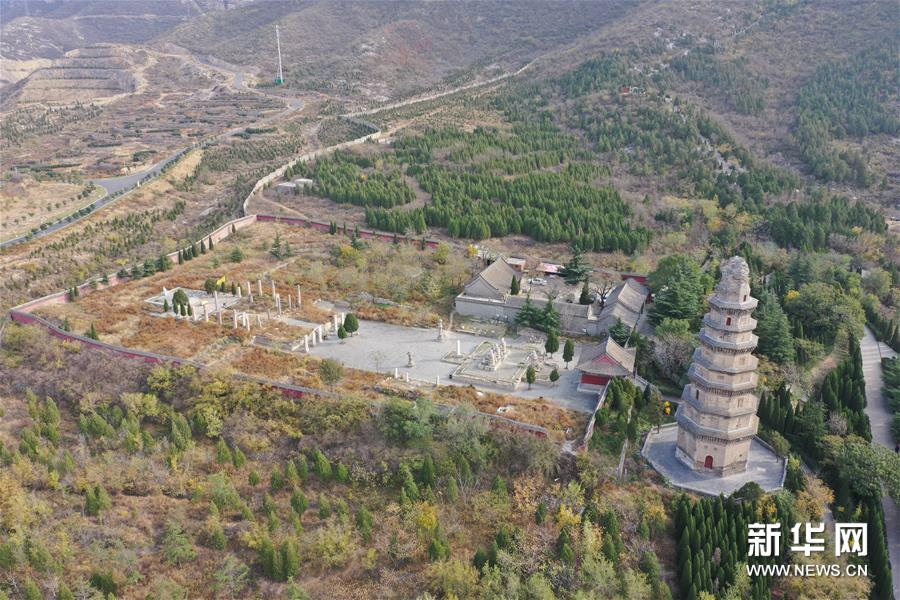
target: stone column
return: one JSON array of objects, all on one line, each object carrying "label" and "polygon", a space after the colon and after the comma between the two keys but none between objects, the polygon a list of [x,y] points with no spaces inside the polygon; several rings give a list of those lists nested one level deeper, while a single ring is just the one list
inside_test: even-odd
[{"label": "stone column", "polygon": [[258,293],[261,298],[263,294],[262,290],[262,286],[261,279],[258,279]]},{"label": "stone column", "polygon": [[218,291],[214,289],[214,298],[215,308],[216,312],[219,312],[220,308],[219,304]]},{"label": "stone column", "polygon": [[207,303],[204,302],[202,306],[203,306],[204,320],[206,322],[210,321],[209,320],[208,308]]},{"label": "stone column", "polygon": [[436,376],[435,381],[435,385],[438,386],[440,385],[440,377],[438,376]]},{"label": "stone column", "polygon": [[238,328],[238,315],[237,310],[233,311],[233,328],[236,329]]},{"label": "stone column", "polygon": [[276,293],[277,294],[274,294],[276,309],[277,314],[280,316],[282,313],[281,302],[280,295]]},{"label": "stone column", "polygon": [[399,378],[399,368],[396,368],[395,366],[394,373],[394,378],[397,379]]},{"label": "stone column", "polygon": [[324,328],[320,325],[318,328],[318,336],[319,334],[320,341],[324,341]]},{"label": "stone column", "polygon": [[266,310],[267,318],[269,320],[271,320],[271,313],[269,308],[267,306]]},{"label": "stone column", "polygon": [[271,280],[271,285],[272,297],[275,298],[276,296],[276,288],[274,280]]},{"label": "stone column", "polygon": [[408,383],[409,383],[410,379],[409,372],[405,372],[405,382]]},{"label": "stone column", "polygon": [[316,332],[314,328],[311,333],[311,345],[314,346],[316,345]]},{"label": "stone column", "polygon": [[289,293],[287,297],[288,299],[288,309],[291,310],[292,308],[292,295],[290,294]]},{"label": "stone column", "polygon": [[252,290],[250,280],[246,281],[247,290],[247,294],[250,298],[252,302]]},{"label": "stone column", "polygon": [[304,342],[304,350],[308,355],[310,351],[309,346],[308,337],[309,336],[305,335],[303,340]]},{"label": "stone column", "polygon": [[218,312],[216,313],[217,317],[217,321],[219,326],[222,326],[223,324],[223,317],[222,312]]},{"label": "stone column", "polygon": [[236,286],[237,295],[238,299],[241,299],[242,297],[242,290],[240,286]]},{"label": "stone column", "polygon": [[251,305],[254,304],[254,300],[252,292],[249,292],[248,295],[249,302]]},{"label": "stone column", "polygon": [[334,329],[334,330],[336,334],[340,326],[339,321],[339,317],[336,313],[333,317]]},{"label": "stone column", "polygon": [[461,349],[461,342],[458,338],[456,343],[457,351],[456,349],[457,356],[462,356]]},{"label": "stone column", "polygon": [[297,290],[297,301],[298,309],[302,304],[302,298],[299,284],[296,286]]}]

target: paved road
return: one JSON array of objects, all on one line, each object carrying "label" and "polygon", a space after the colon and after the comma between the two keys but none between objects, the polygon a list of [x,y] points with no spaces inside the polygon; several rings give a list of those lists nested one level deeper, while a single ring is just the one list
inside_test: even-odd
[{"label": "paved road", "polygon": [[[885,344],[877,341],[870,329],[866,326],[865,335],[861,341],[861,349],[866,389],[867,405],[865,411],[870,420],[873,439],[873,443],[879,443],[890,448],[894,447],[890,426],[893,416],[882,393],[882,373],[881,358],[893,357],[898,355]],[[889,496],[883,499],[885,518],[885,522],[893,576],[894,596],[900,599],[900,508]]]},{"label": "paved road", "polygon": [[[109,204],[123,197],[135,189],[138,182],[145,183],[158,176],[167,166],[176,161],[193,146],[173,150],[172,154],[144,170],[132,174],[115,177],[89,180],[107,190],[106,194],[94,203],[92,211],[75,219],[55,223],[37,233],[30,238],[23,236],[0,242],[0,250],[30,239],[38,239],[76,223]],[[206,141],[212,141],[229,137],[251,126],[260,126],[302,109],[305,104],[302,99],[272,94],[247,86],[244,79],[244,74],[231,68],[200,60],[206,64],[227,72],[233,76],[233,87],[242,91],[271,97],[285,103],[285,109],[255,122],[238,126],[211,136]]]}]

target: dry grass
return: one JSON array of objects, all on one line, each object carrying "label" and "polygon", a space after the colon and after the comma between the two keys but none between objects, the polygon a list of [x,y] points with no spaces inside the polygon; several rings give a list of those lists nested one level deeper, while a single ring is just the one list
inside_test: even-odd
[{"label": "dry grass", "polygon": [[39,181],[29,176],[22,176],[0,186],[0,240],[11,239],[25,234],[42,223],[55,221],[99,199],[103,194],[102,189],[97,188],[86,198],[77,197],[85,188],[83,184],[45,181]]}]

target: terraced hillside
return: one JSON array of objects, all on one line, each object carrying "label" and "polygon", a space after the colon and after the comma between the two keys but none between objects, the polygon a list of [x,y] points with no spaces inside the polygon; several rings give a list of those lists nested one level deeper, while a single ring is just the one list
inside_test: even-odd
[{"label": "terraced hillside", "polygon": [[71,51],[61,58],[53,59],[47,67],[39,68],[13,86],[4,96],[4,105],[39,103],[57,103],[88,102],[138,90],[138,80],[135,73],[147,59],[147,55],[109,46],[93,46]]}]

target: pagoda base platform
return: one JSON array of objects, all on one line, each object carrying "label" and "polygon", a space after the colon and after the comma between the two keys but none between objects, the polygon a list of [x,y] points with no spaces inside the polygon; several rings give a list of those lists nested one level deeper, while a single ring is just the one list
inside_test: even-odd
[{"label": "pagoda base platform", "polygon": [[780,457],[766,444],[756,438],[752,440],[746,467],[742,472],[721,476],[708,472],[694,471],[676,456],[678,424],[673,423],[661,427],[658,432],[653,428],[648,434],[641,453],[651,464],[671,485],[685,490],[710,496],[717,496],[721,494],[728,496],[749,482],[754,481],[766,492],[771,492],[782,488],[786,471],[786,461]]}]

